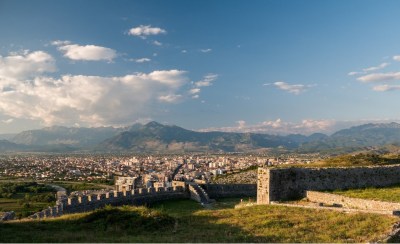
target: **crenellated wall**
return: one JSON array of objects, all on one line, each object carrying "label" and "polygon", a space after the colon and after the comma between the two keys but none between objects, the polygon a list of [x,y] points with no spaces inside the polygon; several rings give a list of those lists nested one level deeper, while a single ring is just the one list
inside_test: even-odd
[{"label": "crenellated wall", "polygon": [[64,214],[92,211],[96,209],[105,207],[107,205],[117,206],[130,204],[137,205],[143,205],[165,200],[174,199],[181,199],[188,198],[185,188],[179,186],[174,187],[152,188],[141,188],[130,191],[122,192],[112,191],[94,195],[95,194],[84,195],[76,197],[63,198],[57,201],[56,206],[45,209],[40,212],[34,214],[30,217],[34,219],[39,219],[60,216]]},{"label": "crenellated wall", "polygon": [[257,204],[268,204],[272,201],[276,201],[287,200],[305,197],[306,190],[312,190],[316,191],[323,190],[348,189],[354,188],[377,187],[381,187],[393,185],[400,183],[400,166],[395,166],[363,167],[341,168],[258,168]]},{"label": "crenellated wall", "polygon": [[206,203],[212,202],[211,198],[238,197],[252,197],[256,196],[257,185],[248,184],[209,184],[200,186],[195,183],[175,182],[174,187],[148,188],[141,188],[123,192],[111,191],[99,194],[90,194],[74,197],[62,198],[58,200],[56,206],[45,209],[40,212],[34,214],[29,218],[38,219],[60,216],[64,214],[86,212],[105,207],[107,205],[117,206],[126,205],[143,205],[165,200],[174,199],[187,199],[191,198],[199,202]]}]

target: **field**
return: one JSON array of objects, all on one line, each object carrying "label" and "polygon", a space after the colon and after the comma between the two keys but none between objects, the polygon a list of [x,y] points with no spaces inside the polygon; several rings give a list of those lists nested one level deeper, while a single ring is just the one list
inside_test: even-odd
[{"label": "field", "polygon": [[363,242],[380,240],[391,231],[391,226],[399,219],[392,217],[369,214],[350,214],[318,210],[266,205],[234,209],[234,205],[238,203],[240,199],[226,199],[218,202],[212,209],[204,209],[198,203],[188,200],[179,200],[162,202],[150,208],[142,207],[133,207],[109,208],[90,213],[67,215],[60,218],[43,221],[16,221],[8,223],[0,224],[0,242]]},{"label": "field", "polygon": [[392,202],[400,202],[400,185],[399,185],[394,186],[381,188],[372,188],[374,187],[369,188],[359,189],[341,190],[337,190],[332,192],[332,193],[346,196],[350,197],[366,199],[385,201]]},{"label": "field", "polygon": [[64,188],[69,192],[75,191],[90,190],[112,189],[115,188],[112,186],[103,184],[95,183],[80,182],[60,181],[55,181],[50,184],[54,184],[60,186]]},{"label": "field", "polygon": [[55,190],[51,187],[43,184],[39,184],[35,182],[4,182],[0,184],[0,212],[13,211],[16,213],[17,218],[26,217],[49,206],[53,206],[56,200],[55,195]]}]

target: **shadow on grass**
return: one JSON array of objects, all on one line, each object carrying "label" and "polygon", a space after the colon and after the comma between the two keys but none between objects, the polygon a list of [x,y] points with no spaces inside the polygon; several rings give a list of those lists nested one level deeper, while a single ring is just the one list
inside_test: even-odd
[{"label": "shadow on grass", "polygon": [[0,242],[159,242],[165,243],[170,242],[362,242],[374,240],[380,240],[382,234],[386,233],[397,219],[387,216],[360,214],[346,214],[328,211],[294,208],[288,208],[280,206],[255,206],[247,208],[232,209],[241,199],[220,199],[212,209],[205,209],[199,204],[190,200],[179,200],[167,201],[156,204],[151,207],[136,207],[126,206],[118,208],[112,207],[90,213],[65,216],[61,218],[43,221],[15,222],[0,224]]},{"label": "shadow on grass", "polygon": [[210,215],[197,215],[198,211],[204,211],[200,205],[191,201],[170,201],[152,208],[142,207],[134,207],[126,206],[119,208],[112,207],[100,210],[87,214],[82,214],[72,215],[67,218],[53,219],[44,221],[12,222],[0,224],[0,242],[242,242],[255,241],[251,237],[250,233],[245,232],[239,228],[226,224],[217,224],[218,218]]}]

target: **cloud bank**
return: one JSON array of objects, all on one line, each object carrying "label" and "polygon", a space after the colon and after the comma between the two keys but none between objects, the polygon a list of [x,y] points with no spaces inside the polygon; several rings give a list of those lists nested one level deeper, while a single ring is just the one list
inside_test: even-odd
[{"label": "cloud bank", "polygon": [[279,82],[274,82],[273,84],[276,88],[287,92],[290,93],[297,95],[305,91],[312,86],[308,85],[298,84],[289,84],[285,82],[281,81],[277,81]]},{"label": "cloud bank", "polygon": [[161,28],[157,27],[153,27],[150,25],[142,25],[132,28],[128,31],[128,35],[136,36],[140,37],[144,39],[148,36],[154,35],[165,34],[167,33],[167,31]]},{"label": "cloud bank", "polygon": [[101,61],[103,60],[111,62],[117,55],[116,51],[110,48],[100,46],[92,45],[86,45],[82,46],[82,45],[73,44],[69,41],[62,41],[58,40],[51,43],[56,46],[59,51],[63,53],[64,57],[68,58],[72,60],[96,61]]},{"label": "cloud bank", "polygon": [[284,121],[281,119],[274,120],[269,120],[254,124],[248,124],[243,120],[237,121],[235,126],[227,127],[215,127],[198,130],[201,131],[221,131],[228,132],[251,133],[260,133],[278,135],[301,134],[306,135],[310,135],[314,133],[318,133],[331,134],[339,130],[367,123],[386,123],[395,121],[393,120],[365,120],[347,121],[325,120],[321,120],[305,119],[299,122],[292,122]]},{"label": "cloud bank", "polygon": [[61,124],[73,124],[77,122],[82,125],[97,126],[102,125],[125,124],[144,115],[154,103],[170,103],[177,102],[182,96],[178,92],[188,81],[187,72],[180,70],[157,70],[147,73],[137,73],[121,76],[113,76],[109,77],[78,75],[64,75],[58,78],[47,76],[56,69],[54,60],[52,56],[42,51],[28,52],[21,55],[12,55],[5,57],[0,57],[0,110],[2,114],[14,118],[38,120],[46,125]]}]

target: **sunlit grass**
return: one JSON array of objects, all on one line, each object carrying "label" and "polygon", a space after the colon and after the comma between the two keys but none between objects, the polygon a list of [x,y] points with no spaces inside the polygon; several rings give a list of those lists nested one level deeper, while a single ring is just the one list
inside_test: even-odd
[{"label": "sunlit grass", "polygon": [[357,189],[341,190],[337,190],[332,192],[332,193],[342,195],[349,197],[366,199],[382,201],[395,202],[399,202],[400,204],[400,186],[398,185],[396,186],[387,187],[381,188],[372,188],[374,187],[368,188]]},{"label": "sunlit grass", "polygon": [[227,199],[217,203],[212,209],[204,209],[198,203],[188,200],[166,201],[149,208],[143,207],[132,207],[112,208],[92,213],[67,215],[60,218],[42,221],[14,222],[0,225],[0,242],[357,242],[376,241],[389,232],[396,218],[387,216],[368,214],[350,214],[333,212],[326,210],[317,210],[268,205],[261,205],[237,209],[233,209],[234,205],[240,202],[240,199]]}]

